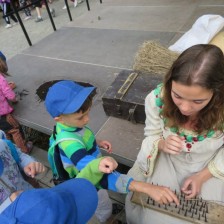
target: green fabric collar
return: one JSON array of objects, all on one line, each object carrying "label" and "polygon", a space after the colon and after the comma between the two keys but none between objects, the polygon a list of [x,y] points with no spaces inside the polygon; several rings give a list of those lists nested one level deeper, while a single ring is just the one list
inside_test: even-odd
[{"label": "green fabric collar", "polygon": [[62,130],[69,131],[75,131],[79,128],[74,127],[70,127],[59,122],[57,122],[56,125],[56,127]]}]

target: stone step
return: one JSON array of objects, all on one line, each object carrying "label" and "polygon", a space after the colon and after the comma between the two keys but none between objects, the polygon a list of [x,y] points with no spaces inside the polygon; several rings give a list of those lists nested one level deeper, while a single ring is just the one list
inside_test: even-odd
[{"label": "stone step", "polygon": [[54,186],[54,185],[52,181],[52,173],[48,162],[47,155],[47,151],[43,150],[44,149],[39,148],[36,146],[35,145],[30,155],[36,159],[38,161],[44,164],[46,168],[46,170],[43,174],[39,174],[35,177],[38,181],[42,188],[43,187],[50,187]]}]

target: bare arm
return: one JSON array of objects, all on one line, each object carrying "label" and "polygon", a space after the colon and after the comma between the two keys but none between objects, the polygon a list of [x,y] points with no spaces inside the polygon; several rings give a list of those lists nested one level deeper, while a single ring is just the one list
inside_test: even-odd
[{"label": "bare arm", "polygon": [[179,201],[177,197],[174,192],[173,192],[167,187],[153,185],[149,183],[142,182],[136,181],[133,180],[130,184],[129,186],[129,190],[135,192],[133,191],[144,193],[148,195],[153,199],[159,203],[162,204],[167,204],[173,202],[174,202],[178,205],[179,205]]}]

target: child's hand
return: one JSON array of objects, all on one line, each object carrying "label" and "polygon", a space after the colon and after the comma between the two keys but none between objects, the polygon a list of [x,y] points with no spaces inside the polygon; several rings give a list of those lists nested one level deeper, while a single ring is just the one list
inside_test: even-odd
[{"label": "child's hand", "polygon": [[30,163],[26,166],[24,167],[24,171],[27,175],[32,177],[33,178],[34,178],[36,174],[43,173],[45,171],[45,167],[42,163],[38,162],[32,162]]},{"label": "child's hand", "polygon": [[16,88],[16,84],[13,82],[8,82],[9,85],[11,89],[15,89]]},{"label": "child's hand", "polygon": [[24,191],[19,190],[21,191],[17,191],[12,193],[9,198],[10,198],[11,202],[13,202],[19,195],[20,194]]},{"label": "child's hand", "polygon": [[99,167],[99,171],[103,172],[104,173],[110,173],[117,168],[118,164],[112,157],[104,157],[100,162]]},{"label": "child's hand", "polygon": [[18,103],[18,97],[16,96],[15,98],[10,101],[14,104]]},{"label": "child's hand", "polygon": [[104,149],[107,150],[108,153],[112,153],[112,147],[111,143],[105,140],[97,140],[97,143],[99,147]]}]

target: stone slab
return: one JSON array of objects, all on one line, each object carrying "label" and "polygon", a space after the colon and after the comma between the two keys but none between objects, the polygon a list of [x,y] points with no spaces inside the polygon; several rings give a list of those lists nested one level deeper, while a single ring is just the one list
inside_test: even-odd
[{"label": "stone slab", "polygon": [[182,28],[181,27],[181,31],[188,31],[192,26],[198,18],[204,15],[212,14],[217,15],[223,16],[224,6],[224,1],[222,1],[222,5],[221,2],[220,3],[221,5],[215,5],[212,3],[205,3],[197,7],[193,12],[190,19],[186,21],[186,22]]},{"label": "stone slab", "polygon": [[43,103],[39,102],[35,93],[37,88],[45,82],[53,80],[66,79],[90,83],[98,88],[98,93],[91,111],[91,117],[90,126],[96,133],[107,119],[102,106],[101,97],[108,87],[113,81],[117,73],[124,69],[131,69],[133,64],[133,59],[139,47],[145,40],[154,39],[159,39],[162,43],[167,44],[174,35],[173,33],[152,32],[144,31],[92,29],[80,28],[63,28],[45,38],[36,45],[28,49],[17,55],[8,61],[9,69],[9,73],[13,75],[8,80],[13,80],[17,85],[16,92],[25,89],[29,91],[29,95],[23,97],[15,107],[15,115],[21,123],[44,133],[50,134],[53,127],[54,122],[45,110]]},{"label": "stone slab", "polygon": [[[110,141],[112,144],[112,148],[113,150],[112,155],[118,162],[127,166],[132,167],[137,157],[138,152],[139,152],[144,135],[143,130],[144,132],[144,125],[142,124],[134,124],[129,121],[113,117],[109,117],[107,121],[97,134],[97,138]],[[102,151],[104,155],[110,155],[103,150]]]},{"label": "stone slab", "polygon": [[43,165],[44,163],[45,168],[46,168],[44,173],[40,174],[39,174],[34,178],[39,182],[42,187],[50,187],[54,186],[53,182],[52,181],[52,172],[49,166],[48,160],[47,157],[47,151],[45,151],[35,146],[34,145],[33,151],[32,149],[31,156],[32,156],[38,161],[40,161]]},{"label": "stone slab", "polygon": [[199,0],[195,1],[196,0],[137,0],[139,1],[133,0],[115,0],[117,1],[111,0],[103,0],[103,6],[108,5],[113,5],[136,6],[174,6],[179,5],[177,6],[194,5],[196,6],[201,5],[223,5],[223,0],[202,0],[204,1]]},{"label": "stone slab", "polygon": [[[111,84],[119,70],[115,68],[108,68],[90,65],[55,60],[24,55],[17,55],[10,60],[10,72],[13,76],[8,79],[12,79],[17,85],[16,92],[25,89],[30,92],[27,96],[23,96],[21,100],[15,105],[15,110],[14,114],[20,123],[47,134],[51,134],[54,123],[54,121],[46,111],[43,102],[39,102],[38,98],[36,94],[36,89],[43,83],[48,81],[66,79],[84,82],[87,82],[97,87],[97,95],[95,96],[93,106],[90,113],[91,118],[90,123],[91,128],[96,132],[97,132],[108,118],[105,114],[102,106],[102,102],[101,98],[103,93],[106,91],[107,87]],[[18,66],[22,64],[24,66]]]},{"label": "stone slab", "polygon": [[124,4],[112,5],[106,5],[102,4],[102,6],[90,11],[89,14],[82,15],[72,22],[66,26],[73,27],[80,27],[104,29],[134,30],[143,31],[141,30],[148,31],[173,32],[179,32],[180,28],[189,20],[197,5],[193,4],[184,4],[175,4],[157,5],[159,4],[151,5],[139,5],[136,0],[136,5],[132,5],[128,6]]},{"label": "stone slab", "polygon": [[75,62],[85,64],[97,65],[104,67],[116,67],[122,69],[131,69],[133,65],[135,55],[140,45],[147,40],[159,40],[163,45],[168,45],[171,39],[174,37],[175,33],[168,32],[170,33],[147,31],[123,30],[96,29],[66,27],[68,28],[62,28],[53,34],[45,38],[35,46],[24,51],[22,54],[29,56],[35,56],[48,59],[64,61],[65,62]]}]

